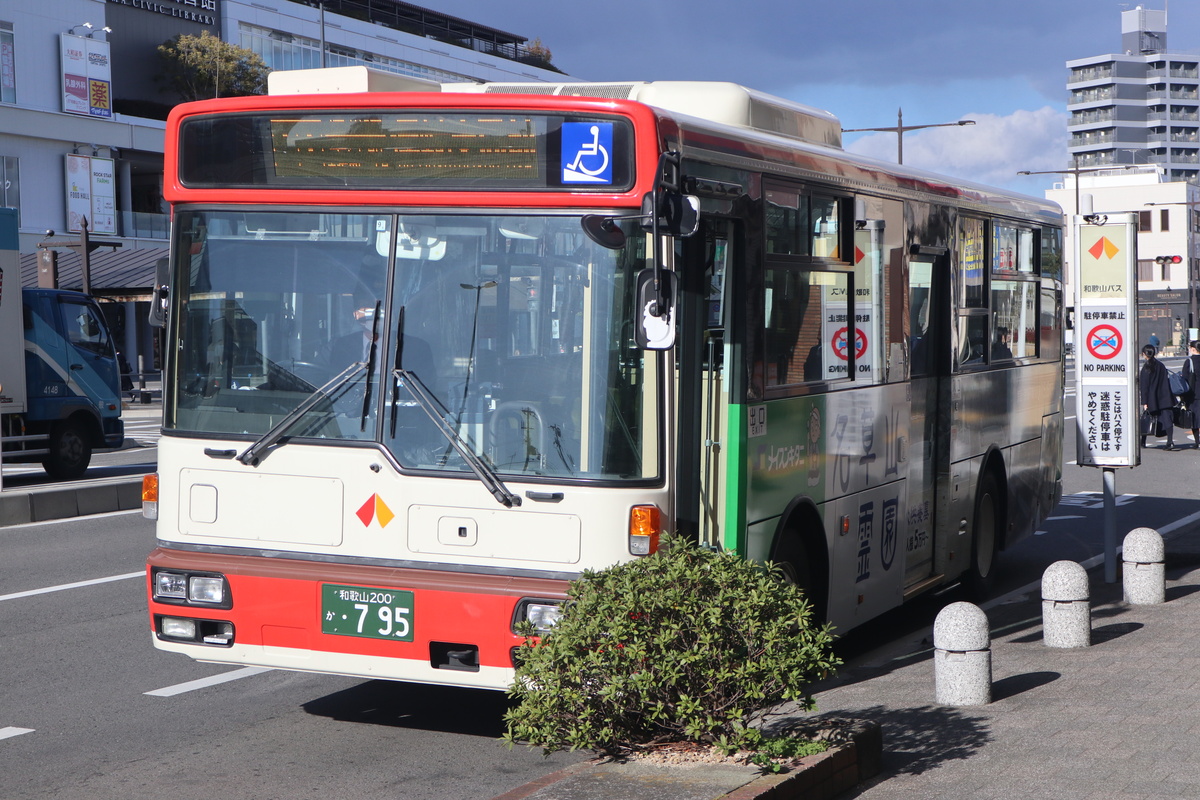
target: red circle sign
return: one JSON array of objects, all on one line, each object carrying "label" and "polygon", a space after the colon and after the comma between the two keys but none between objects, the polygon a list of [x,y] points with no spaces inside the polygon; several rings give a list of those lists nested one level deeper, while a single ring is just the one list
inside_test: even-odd
[{"label": "red circle sign", "polygon": [[[841,360],[848,360],[848,327],[842,327],[835,332],[831,340],[831,345],[835,356]],[[861,358],[867,350],[867,341],[865,333],[860,329],[855,328],[855,359]]]},{"label": "red circle sign", "polygon": [[1093,328],[1087,335],[1086,344],[1089,353],[1094,357],[1101,360],[1108,360],[1117,356],[1121,351],[1123,342],[1121,334],[1114,326],[1102,324]]}]

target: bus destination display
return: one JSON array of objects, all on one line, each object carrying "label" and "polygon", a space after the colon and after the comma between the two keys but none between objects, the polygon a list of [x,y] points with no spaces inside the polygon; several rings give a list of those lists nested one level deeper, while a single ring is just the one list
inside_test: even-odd
[{"label": "bus destination display", "polygon": [[182,125],[180,177],[188,186],[221,185],[322,188],[337,186],[353,189],[543,189],[622,190],[632,185],[632,128],[625,120],[570,117],[560,115],[504,112],[337,110],[288,114],[247,114],[189,119]]}]

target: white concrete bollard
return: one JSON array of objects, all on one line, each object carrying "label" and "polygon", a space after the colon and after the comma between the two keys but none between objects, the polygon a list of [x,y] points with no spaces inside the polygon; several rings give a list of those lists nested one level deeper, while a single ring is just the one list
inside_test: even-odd
[{"label": "white concrete bollard", "polygon": [[933,630],[935,681],[935,699],[940,705],[957,706],[985,705],[991,702],[992,676],[989,624],[986,615],[978,606],[965,602],[955,602],[945,607],[936,617]]},{"label": "white concrete bollard", "polygon": [[1165,549],[1162,536],[1153,528],[1140,527],[1131,531],[1125,538],[1123,544],[1123,576],[1124,598],[1127,603],[1138,605],[1160,604],[1165,602]]},{"label": "white concrete bollard", "polygon": [[1042,583],[1044,642],[1046,646],[1061,648],[1085,648],[1091,645],[1090,593],[1086,570],[1078,563],[1063,560],[1050,565],[1044,572]]}]

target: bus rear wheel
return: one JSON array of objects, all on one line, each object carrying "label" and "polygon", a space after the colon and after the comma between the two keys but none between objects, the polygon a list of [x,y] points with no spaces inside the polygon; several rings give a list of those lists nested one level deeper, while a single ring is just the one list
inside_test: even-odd
[{"label": "bus rear wheel", "polygon": [[981,478],[976,497],[972,530],[972,551],[970,567],[966,574],[965,583],[971,595],[978,600],[984,600],[989,596],[995,584],[996,564],[1003,518],[1003,506],[998,483],[993,472],[989,470]]}]

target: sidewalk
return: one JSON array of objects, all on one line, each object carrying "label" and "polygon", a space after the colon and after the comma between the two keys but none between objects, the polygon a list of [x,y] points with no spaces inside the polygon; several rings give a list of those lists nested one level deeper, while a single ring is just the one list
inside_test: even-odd
[{"label": "sidewalk", "polygon": [[1156,606],[1129,606],[1123,603],[1121,583],[1104,584],[1102,566],[1091,569],[1092,647],[1078,650],[1049,649],[1042,641],[1040,588],[987,610],[992,630],[993,701],[989,706],[953,709],[934,705],[932,655],[928,649],[888,663],[865,665],[842,675],[844,683],[817,696],[818,707],[876,720],[884,730],[883,772],[871,784],[843,796],[875,799],[1016,798],[1171,798],[1200,796],[1200,758],[1197,754],[1200,712],[1200,529],[1190,526],[1166,541],[1167,603]]},{"label": "sidewalk", "polygon": [[[882,769],[877,776],[838,797],[874,800],[984,800],[1200,797],[1200,538],[1200,527],[1191,526],[1166,539],[1167,602],[1157,606],[1130,606],[1123,603],[1121,583],[1104,584],[1102,565],[1091,569],[1092,647],[1074,650],[1047,648],[1042,639],[1040,588],[985,605],[992,632],[993,703],[982,707],[951,708],[934,703],[932,652],[928,640],[914,652],[849,665],[815,696],[820,712],[878,722],[883,732]],[[769,787],[750,776],[720,775],[739,789],[682,769],[635,770],[588,761],[501,796],[506,800],[625,800],[690,800],[694,798],[797,798],[809,796],[798,786]]]}]

